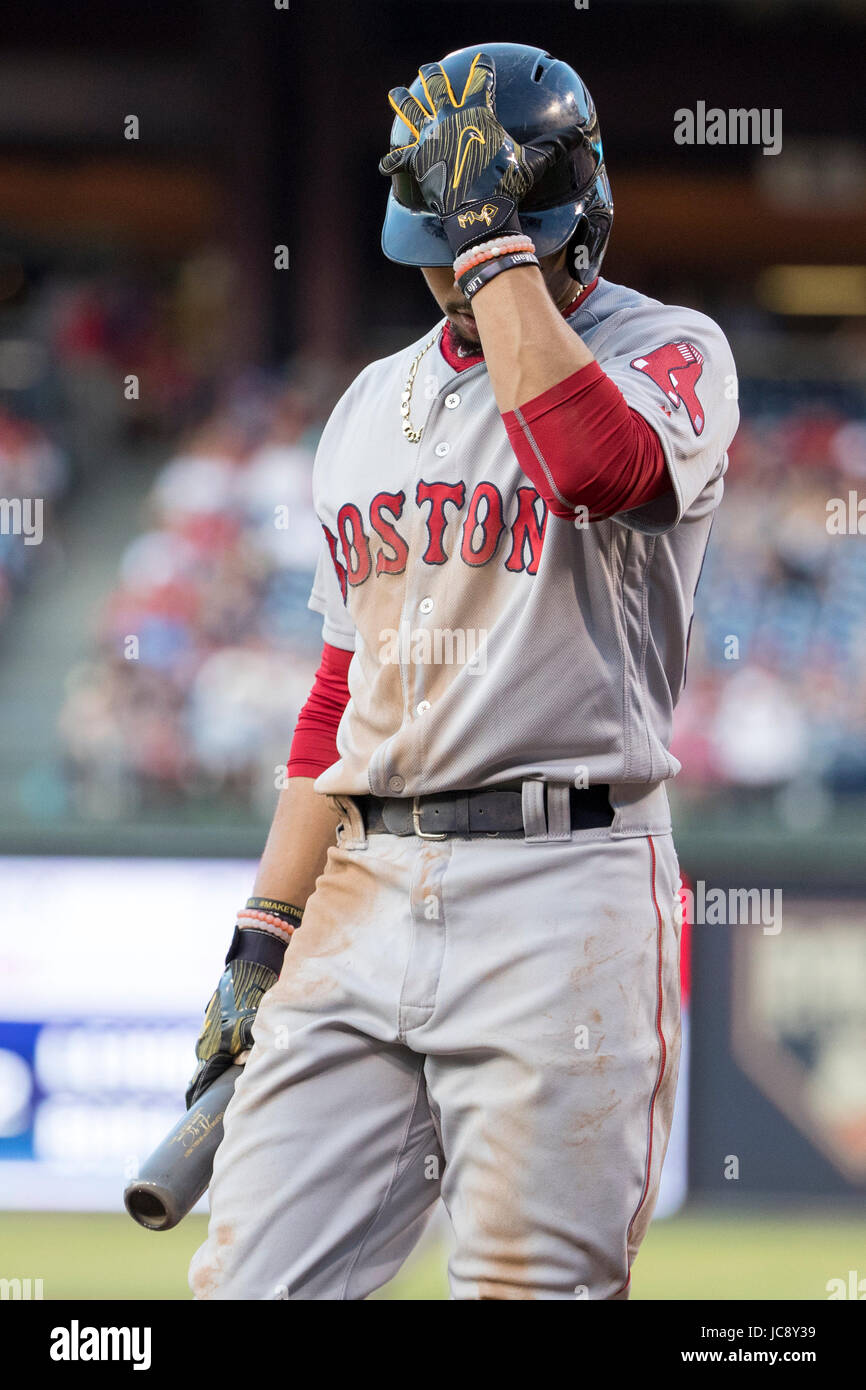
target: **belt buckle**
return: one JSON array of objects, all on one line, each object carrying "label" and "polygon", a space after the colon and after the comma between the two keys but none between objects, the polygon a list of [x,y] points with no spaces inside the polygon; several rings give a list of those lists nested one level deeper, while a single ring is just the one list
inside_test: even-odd
[{"label": "belt buckle", "polygon": [[415,835],[425,840],[443,840],[447,838],[447,832],[425,832],[421,829],[420,822],[420,817],[421,809],[419,805],[420,797],[414,796],[412,802],[412,821]]}]

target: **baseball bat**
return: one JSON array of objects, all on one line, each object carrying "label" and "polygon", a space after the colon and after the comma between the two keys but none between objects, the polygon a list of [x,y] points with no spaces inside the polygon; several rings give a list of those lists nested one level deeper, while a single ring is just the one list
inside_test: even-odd
[{"label": "baseball bat", "polygon": [[131,1217],[140,1225],[148,1229],[160,1231],[174,1228],[192,1208],[208,1187],[212,1174],[214,1157],[223,1135],[223,1117],[243,1068],[242,1064],[234,1063],[227,1068],[188,1110],[145,1162],[139,1174],[124,1190],[124,1204]]}]

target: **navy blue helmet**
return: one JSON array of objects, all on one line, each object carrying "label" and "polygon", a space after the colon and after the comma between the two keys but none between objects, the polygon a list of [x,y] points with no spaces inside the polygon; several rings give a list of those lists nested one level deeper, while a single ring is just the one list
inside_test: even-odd
[{"label": "navy blue helmet", "polygon": [[[499,122],[513,139],[524,145],[545,132],[561,128],[567,122],[578,125],[580,136],[520,202],[518,210],[522,229],[533,238],[538,256],[544,256],[568,246],[571,273],[579,283],[588,284],[596,278],[609,238],[613,214],[611,192],[605,168],[599,124],[592,98],[580,77],[571,67],[539,48],[516,44],[496,43],[474,45],[447,55],[441,63],[455,92],[463,90],[473,58],[481,50],[492,59],[495,71],[494,105]],[[452,264],[453,256],[439,218],[428,210],[412,173],[401,169],[392,179],[382,236],[382,248],[387,258],[402,264],[433,266]],[[406,125],[396,116],[391,130],[391,148],[406,144]],[[423,102],[425,94],[419,77],[408,90]]]}]

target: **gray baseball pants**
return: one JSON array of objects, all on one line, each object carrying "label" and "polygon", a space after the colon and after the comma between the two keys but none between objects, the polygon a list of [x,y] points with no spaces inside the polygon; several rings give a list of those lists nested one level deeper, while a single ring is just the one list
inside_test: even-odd
[{"label": "gray baseball pants", "polygon": [[211,1186],[209,1234],[190,1266],[190,1285],[198,1299],[362,1300],[398,1272],[441,1195],[455,1235],[448,1277],[453,1299],[627,1299],[631,1266],[652,1214],[671,1122],[679,1054],[679,876],[663,785],[638,798],[629,789],[610,828],[548,833],[543,810],[528,838],[432,839],[365,834],[354,803],[341,798],[346,819],[287,955],[280,979],[259,1006],[253,1050],[228,1110]]}]

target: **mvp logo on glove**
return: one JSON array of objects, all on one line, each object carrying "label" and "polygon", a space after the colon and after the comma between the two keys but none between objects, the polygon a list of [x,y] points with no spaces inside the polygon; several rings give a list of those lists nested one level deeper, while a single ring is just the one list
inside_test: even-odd
[{"label": "mvp logo on glove", "polygon": [[480,222],[490,227],[500,211],[498,206],[491,203],[487,203],[478,211],[471,210],[457,215],[457,220],[461,230]]}]

